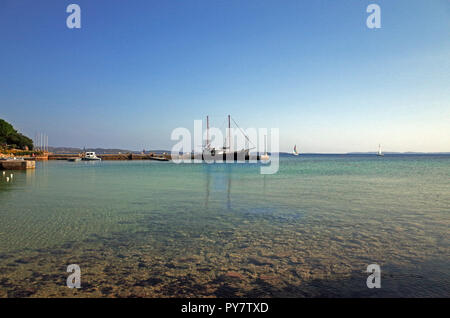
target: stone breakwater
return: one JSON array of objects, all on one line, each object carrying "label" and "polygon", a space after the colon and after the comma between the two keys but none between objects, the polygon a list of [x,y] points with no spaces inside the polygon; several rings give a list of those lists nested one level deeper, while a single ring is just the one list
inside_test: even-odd
[{"label": "stone breakwater", "polygon": [[0,160],[0,170],[20,170],[35,169],[35,161],[27,160]]},{"label": "stone breakwater", "polygon": [[[170,160],[171,158],[170,154],[152,154],[154,153],[146,154],[135,154],[129,153],[127,154],[98,154],[97,156],[103,160],[155,160],[166,159]],[[70,158],[83,157],[79,154],[48,154],[48,160],[66,160]]]}]

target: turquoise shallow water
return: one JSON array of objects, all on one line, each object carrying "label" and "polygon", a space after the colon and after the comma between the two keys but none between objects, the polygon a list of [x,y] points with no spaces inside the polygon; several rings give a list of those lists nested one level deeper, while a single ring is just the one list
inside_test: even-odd
[{"label": "turquoise shallow water", "polygon": [[[166,297],[176,296],[221,297],[308,297],[323,296],[338,297],[405,296],[446,297],[450,296],[449,245],[450,206],[450,156],[426,155],[388,155],[383,158],[359,155],[306,155],[297,157],[281,157],[280,170],[276,175],[260,175],[258,164],[179,164],[152,161],[70,162],[60,161],[38,162],[35,171],[14,172],[13,182],[0,181],[0,297],[51,296]],[[76,290],[65,288],[66,266],[73,263],[79,264],[82,272],[82,289]],[[373,263],[380,264],[382,272],[382,288],[374,290],[366,287],[366,266]]]}]

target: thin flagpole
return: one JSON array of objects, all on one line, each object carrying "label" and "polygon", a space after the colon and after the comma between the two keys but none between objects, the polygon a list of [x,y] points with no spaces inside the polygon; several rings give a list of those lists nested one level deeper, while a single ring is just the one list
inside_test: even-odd
[{"label": "thin flagpole", "polygon": [[206,148],[209,148],[209,116],[207,116],[207,133],[206,144]]},{"label": "thin flagpole", "polygon": [[228,141],[229,151],[231,151],[231,126],[230,115],[228,115]]}]

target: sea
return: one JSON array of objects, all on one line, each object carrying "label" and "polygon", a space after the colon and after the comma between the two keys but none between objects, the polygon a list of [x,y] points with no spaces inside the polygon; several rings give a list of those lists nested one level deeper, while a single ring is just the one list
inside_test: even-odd
[{"label": "sea", "polygon": [[[59,161],[37,162],[36,170],[0,172],[0,297],[339,297],[450,297],[450,155],[387,154],[383,157],[365,154],[329,155],[303,154],[299,156],[281,155],[279,162],[279,172],[269,175],[261,173],[261,163],[196,164],[149,161],[122,161],[76,162]],[[72,263],[78,265],[80,288],[68,288],[68,280]],[[379,270],[376,276],[372,270],[374,264]],[[6,175],[13,177],[7,183]]]}]

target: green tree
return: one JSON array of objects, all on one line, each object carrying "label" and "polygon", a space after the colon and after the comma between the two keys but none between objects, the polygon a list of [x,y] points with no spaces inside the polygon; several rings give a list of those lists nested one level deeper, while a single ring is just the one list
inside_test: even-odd
[{"label": "green tree", "polygon": [[0,118],[0,144],[15,148],[19,148],[23,149],[26,147],[31,150],[33,149],[33,142],[31,139],[16,131],[12,125],[4,120]]}]

